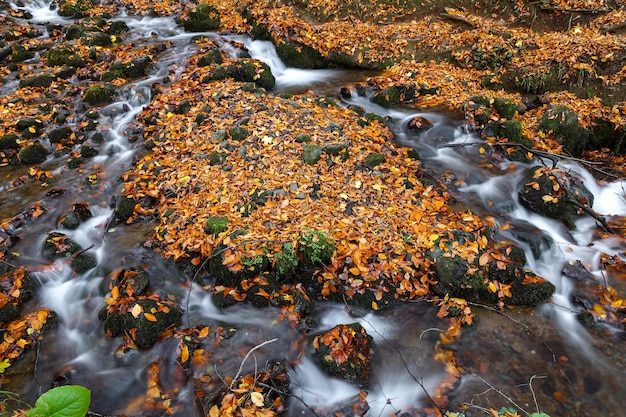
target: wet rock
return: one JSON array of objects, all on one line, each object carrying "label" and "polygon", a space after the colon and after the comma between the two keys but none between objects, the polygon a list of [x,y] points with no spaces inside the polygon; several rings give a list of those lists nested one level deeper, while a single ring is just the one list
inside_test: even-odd
[{"label": "wet rock", "polygon": [[202,56],[198,61],[198,66],[202,67],[216,64],[218,65],[223,63],[223,59],[221,51],[217,48],[213,48],[215,49],[210,50],[207,54]]},{"label": "wet rock", "polygon": [[13,63],[17,63],[25,61],[30,59],[34,57],[36,53],[20,45],[14,45],[12,51],[11,56],[11,60]]},{"label": "wet rock", "polygon": [[78,252],[82,249],[77,243],[72,240],[65,234],[57,232],[52,232],[47,235],[42,247],[42,254],[46,259],[51,260],[68,257]]},{"label": "wet rock", "polygon": [[593,204],[593,196],[580,180],[573,177],[568,173],[557,168],[551,169],[537,165],[531,169],[521,182],[521,187],[518,193],[519,203],[534,213],[562,221],[570,229],[576,228],[572,218],[580,211],[578,205],[584,205],[591,208]]},{"label": "wet rock", "polygon": [[158,339],[161,334],[170,327],[178,325],[182,316],[181,310],[175,303],[160,296],[154,294],[150,296],[123,297],[116,300],[99,314],[105,333],[110,337],[122,335],[129,339],[140,349],[149,349]]},{"label": "wet rock", "polygon": [[118,287],[120,296],[141,296],[146,294],[150,283],[149,276],[146,270],[140,266],[134,266],[132,267],[119,270],[116,270],[109,274],[109,290],[111,290],[115,287]]},{"label": "wet rock", "polygon": [[235,126],[237,127],[229,128],[228,130],[228,134],[231,139],[237,141],[241,141],[245,139],[248,135],[249,133],[246,129],[239,126]]},{"label": "wet rock", "polygon": [[567,263],[563,266],[562,273],[566,276],[574,279],[578,281],[586,282],[594,281],[594,277],[578,259],[577,261],[571,261]]},{"label": "wet rock", "polygon": [[109,27],[106,29],[106,33],[110,35],[118,35],[122,33],[128,32],[130,29],[127,24],[123,21],[115,21],[110,23]]},{"label": "wet rock", "polygon": [[547,301],[552,297],[556,290],[555,286],[544,278],[538,276],[530,271],[525,270],[518,279],[514,281],[511,287],[511,298],[507,302],[513,305],[522,305],[533,306]]},{"label": "wet rock", "polygon": [[316,69],[327,67],[322,56],[318,51],[306,45],[283,40],[277,44],[276,51],[281,60],[288,66],[299,68],[307,68]]},{"label": "wet rock", "polygon": [[218,10],[214,5],[210,5],[206,3],[200,3],[199,5],[187,11],[186,15],[182,18],[182,24],[186,32],[203,32],[218,29],[220,24],[220,14]]},{"label": "wet rock", "polygon": [[152,63],[152,59],[148,56],[143,56],[132,60],[128,63],[124,65],[123,72],[126,77],[130,79],[138,78],[147,75],[149,69]]},{"label": "wet rock", "polygon": [[27,301],[33,297],[37,288],[36,280],[31,277],[25,269],[21,267],[8,272],[0,276],[0,325],[4,326],[9,322],[19,317],[20,306],[23,302]]},{"label": "wet rock", "polygon": [[115,41],[119,43],[120,39],[114,35],[110,35],[104,32],[96,31],[97,32],[86,33],[81,36],[80,39],[83,44],[89,46],[108,46],[112,45]]},{"label": "wet rock", "polygon": [[77,19],[84,17],[88,14],[86,12],[93,7],[93,3],[89,0],[76,0],[74,1],[60,1],[59,6],[58,14],[65,17],[69,17]]},{"label": "wet rock", "polygon": [[433,127],[433,123],[429,120],[423,117],[417,116],[410,120],[407,126],[407,129],[412,132],[419,133],[423,132]]},{"label": "wet rock", "polygon": [[372,358],[374,354],[374,343],[372,337],[368,335],[364,328],[357,323],[346,325],[341,324],[313,338],[311,356],[322,370],[330,375],[349,381],[359,387],[367,387],[369,380],[369,376]]},{"label": "wet rock", "polygon": [[27,165],[33,164],[37,164],[45,161],[49,153],[48,149],[39,143],[34,143],[36,144],[28,145],[19,152],[18,157],[21,163]]},{"label": "wet rock", "polygon": [[321,158],[322,152],[323,154],[322,148],[317,145],[305,143],[303,146],[302,154],[302,158],[305,163],[309,165],[314,165],[318,163]]},{"label": "wet rock", "polygon": [[18,142],[19,136],[18,136],[14,134],[7,134],[5,135],[0,137],[0,151],[1,151],[9,149],[18,149],[20,148],[20,144]]},{"label": "wet rock", "polygon": [[510,142],[520,143],[530,148],[535,144],[531,140],[525,139],[522,135],[523,127],[520,121],[515,119],[513,120],[506,120],[502,122],[494,121],[489,123],[489,128],[494,136],[508,139],[509,143]]},{"label": "wet rock", "polygon": [[133,215],[135,207],[137,203],[133,197],[127,196],[123,196],[119,201],[116,207],[114,215],[117,221],[126,221]]},{"label": "wet rock", "polygon": [[86,272],[91,269],[95,268],[97,266],[97,262],[96,258],[88,254],[82,253],[72,258],[71,267],[75,272],[80,274]]},{"label": "wet rock", "polygon": [[577,114],[567,106],[561,105],[550,107],[542,116],[538,128],[544,132],[552,132],[554,139],[573,155],[580,155],[581,152],[586,149],[590,138],[590,132],[580,126]]},{"label": "wet rock", "polygon": [[51,143],[62,143],[64,139],[68,138],[74,133],[71,127],[65,126],[53,130],[48,133],[48,138]]},{"label": "wet rock", "polygon": [[51,48],[46,55],[47,63],[50,66],[59,66],[82,67],[86,65],[85,61],[74,49],[67,45],[62,45],[57,47]]},{"label": "wet rock", "polygon": [[91,158],[96,156],[99,152],[98,148],[93,147],[88,145],[82,145],[80,149],[80,153],[81,157],[86,158]]},{"label": "wet rock", "polygon": [[391,86],[375,94],[372,99],[373,102],[383,107],[388,108],[399,103],[400,101],[400,92],[399,88],[395,86]]},{"label": "wet rock", "polygon": [[85,93],[84,97],[84,101],[92,105],[103,105],[112,102],[113,98],[113,91],[108,87],[104,85],[94,85],[88,89]]}]

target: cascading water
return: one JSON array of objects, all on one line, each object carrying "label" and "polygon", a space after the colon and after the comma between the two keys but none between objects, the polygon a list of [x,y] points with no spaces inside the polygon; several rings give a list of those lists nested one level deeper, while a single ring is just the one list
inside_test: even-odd
[{"label": "cascading water", "polygon": [[[308,344],[307,338],[275,323],[278,312],[270,308],[259,310],[249,306],[236,306],[220,311],[205,292],[155,255],[137,247],[151,231],[135,226],[108,227],[112,200],[119,192],[116,178],[129,166],[136,151],[128,140],[128,127],[150,100],[152,85],[183,68],[186,59],[194,53],[193,34],[184,33],[172,18],[124,17],[117,18],[129,26],[128,39],[137,42],[145,38],[173,44],[159,56],[149,76],[123,87],[120,99],[101,110],[100,129],[106,139],[100,146],[100,153],[83,169],[102,172],[102,180],[96,188],[76,183],[71,171],[57,158],[48,161],[66,192],[62,198],[47,202],[47,212],[36,227],[22,226],[23,242],[16,247],[25,264],[33,265],[42,290],[31,304],[57,311],[60,325],[44,338],[38,356],[15,366],[11,388],[31,402],[52,384],[77,383],[93,389],[92,410],[99,413],[133,413],[132,405],[143,392],[149,363],[158,360],[170,367],[165,371],[173,375],[175,348],[171,343],[158,344],[147,352],[115,356],[119,340],[106,337],[98,317],[107,289],[107,276],[112,270],[139,263],[151,267],[163,289],[180,296],[185,309],[184,326],[214,324],[233,329],[228,348],[214,353],[216,373],[235,375],[245,352],[265,341],[278,339],[256,353],[246,365],[248,369],[275,357],[289,357],[292,345]],[[556,322],[554,338],[562,339],[571,362],[596,364],[607,381],[602,392],[621,389],[610,382],[620,371],[611,371],[597,352],[593,342],[572,313],[578,308],[571,302],[574,285],[561,272],[564,264],[580,260],[597,280],[604,279],[599,264],[600,253],[623,256],[625,243],[617,239],[594,239],[595,221],[588,216],[576,220],[576,232],[567,231],[561,223],[529,212],[517,203],[516,186],[528,165],[494,161],[485,169],[478,166],[481,158],[470,149],[483,143],[477,135],[467,132],[462,121],[441,114],[417,112],[401,109],[388,110],[371,103],[367,98],[354,96],[345,102],[395,120],[398,143],[419,149],[425,170],[437,177],[443,176],[472,210],[496,217],[497,224],[516,224],[517,229],[500,232],[503,239],[512,239],[525,249],[530,269],[553,282],[557,289],[553,304],[541,307],[542,315]],[[432,307],[418,302],[375,315],[329,303],[320,309],[315,333],[341,323],[359,322],[373,337],[379,349],[367,397],[371,416],[386,415],[427,403],[425,391],[432,393],[445,377],[443,366],[432,359],[442,321],[432,317]],[[286,67],[277,56],[272,44],[238,36],[223,37],[207,32],[232,55],[240,52],[231,42],[241,43],[252,57],[268,63],[277,79],[277,90],[336,92],[342,84],[365,74],[334,70],[303,70]],[[306,357],[290,369],[293,395],[290,415],[313,415],[311,408],[337,409],[360,394],[356,386],[325,376]],[[98,267],[77,275],[63,259],[48,263],[39,252],[46,233],[62,231],[95,257]],[[626,216],[623,182],[599,184],[588,171],[574,163],[559,163],[582,180],[595,197],[594,210],[602,215]],[[74,202],[89,201],[92,217],[73,231],[59,229],[57,220]],[[36,1],[22,7],[33,15],[33,22],[66,23],[49,4]],[[424,133],[412,134],[406,125],[417,116],[430,120],[434,126]],[[470,335],[470,350],[494,349],[494,358],[509,346],[498,347]],[[41,198],[39,189],[31,195],[3,200],[21,208]],[[193,396],[187,386],[179,392],[177,400],[185,404],[183,416],[193,408]],[[531,245],[514,230],[541,230],[543,234],[534,238],[545,243]],[[527,376],[544,372],[543,363],[528,363]],[[522,357],[525,353],[512,344],[514,351]],[[2,193],[11,187],[0,183]]]}]

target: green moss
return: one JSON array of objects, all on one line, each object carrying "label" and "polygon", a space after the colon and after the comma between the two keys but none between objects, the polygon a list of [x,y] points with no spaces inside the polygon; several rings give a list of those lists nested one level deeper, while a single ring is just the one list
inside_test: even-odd
[{"label": "green moss", "polygon": [[587,148],[590,137],[590,132],[580,126],[577,114],[567,106],[560,105],[550,107],[542,116],[539,125],[539,129],[547,133],[551,131],[555,140],[573,155],[578,155]]},{"label": "green moss", "polygon": [[284,278],[287,278],[294,274],[298,265],[299,261],[297,253],[295,249],[291,243],[288,242],[283,244],[282,251],[275,254],[274,257],[275,259],[274,270],[277,275]]},{"label": "green moss", "polygon": [[45,161],[49,153],[46,147],[40,144],[33,144],[27,146],[20,151],[18,157],[21,163],[27,165],[32,164],[36,164]]},{"label": "green moss", "polygon": [[79,55],[70,47],[66,45],[62,45],[58,47],[51,48],[46,55],[47,63],[50,66],[62,66],[83,67],[86,65],[84,59]]},{"label": "green moss", "polygon": [[59,7],[58,14],[65,17],[79,18],[87,16],[86,12],[94,6],[90,0],[73,0],[71,1],[66,1],[61,3]]},{"label": "green moss", "polygon": [[278,55],[286,65],[298,68],[323,68],[326,66],[321,54],[316,50],[308,46],[297,43],[286,42],[282,42],[277,45],[276,50]]},{"label": "green moss", "polygon": [[188,10],[186,15],[181,21],[186,32],[203,32],[218,29],[220,24],[220,14],[218,10],[215,6],[204,3],[202,3],[192,9]]},{"label": "green moss", "polygon": [[14,63],[22,62],[31,59],[36,55],[32,51],[27,49],[23,46],[19,45],[14,45],[12,50],[11,57],[11,61]]},{"label": "green moss", "polygon": [[227,217],[219,216],[215,216],[208,218],[204,226],[204,230],[206,234],[211,234],[217,237],[221,233],[226,231],[228,227],[228,223],[229,221]]},{"label": "green moss", "polygon": [[238,141],[242,141],[243,140],[248,136],[249,132],[245,129],[239,126],[237,126],[232,128],[228,129],[228,134],[232,140]]},{"label": "green moss", "polygon": [[116,35],[110,35],[104,32],[94,32],[87,34],[83,34],[80,39],[83,44],[89,46],[109,46],[113,44],[113,40],[120,41],[116,38],[112,37]]},{"label": "green moss", "polygon": [[218,64],[218,65],[223,63],[223,59],[221,51],[217,48],[214,48],[205,55],[201,57],[198,61],[198,66],[202,67],[211,65]]},{"label": "green moss", "polygon": [[17,135],[13,134],[8,134],[1,137],[0,138],[0,151],[2,151],[8,149],[19,149],[20,147],[19,143],[18,142],[19,137]]},{"label": "green moss", "polygon": [[380,92],[375,95],[372,99],[373,102],[383,107],[388,108],[399,103],[400,99],[400,90],[395,86],[391,86]]},{"label": "green moss", "polygon": [[508,99],[495,98],[493,102],[493,106],[501,117],[508,119],[512,119],[517,112],[517,106],[512,100]]},{"label": "green moss", "polygon": [[318,145],[305,143],[303,146],[302,157],[304,162],[309,165],[314,165],[318,163],[321,158],[322,153],[323,153],[322,149]]},{"label": "green moss", "polygon": [[383,154],[379,153],[374,153],[376,154],[370,154],[366,157],[365,162],[366,165],[371,169],[372,169],[381,164],[385,162],[385,158]]},{"label": "green moss", "polygon": [[90,104],[95,105],[107,104],[113,101],[113,92],[107,87],[103,85],[96,85],[89,88],[86,92],[84,96],[84,101]]},{"label": "green moss", "polygon": [[30,87],[42,87],[46,88],[50,86],[55,79],[56,78],[48,74],[40,74],[42,75],[37,75],[21,79],[19,83],[19,88]]},{"label": "green moss", "polygon": [[329,263],[333,254],[336,249],[334,242],[323,231],[308,231],[301,236],[299,240],[299,251],[303,256],[303,260],[304,264],[309,266],[324,265]]},{"label": "green moss", "polygon": [[91,269],[96,268],[97,264],[95,257],[87,254],[82,254],[73,258],[71,264],[72,269],[77,273],[82,273],[86,272]]},{"label": "green moss", "polygon": [[228,155],[228,154],[220,152],[214,151],[209,155],[209,165],[213,166],[218,165],[222,165],[225,161]]},{"label": "green moss", "polygon": [[70,126],[65,126],[53,130],[49,132],[48,137],[51,143],[60,143],[65,139],[69,137],[70,137],[73,132],[73,131]]},{"label": "green moss", "polygon": [[136,204],[137,204],[134,198],[127,196],[123,196],[119,201],[116,207],[115,212],[115,218],[119,221],[125,221],[129,219],[133,215]]}]

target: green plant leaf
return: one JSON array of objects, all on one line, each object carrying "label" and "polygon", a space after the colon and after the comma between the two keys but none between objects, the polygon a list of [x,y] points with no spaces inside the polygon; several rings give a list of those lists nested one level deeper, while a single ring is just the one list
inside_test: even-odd
[{"label": "green plant leaf", "polygon": [[81,386],[69,385],[54,388],[41,395],[37,400],[34,408],[27,412],[28,417],[84,417],[88,411],[91,393],[88,389]]}]

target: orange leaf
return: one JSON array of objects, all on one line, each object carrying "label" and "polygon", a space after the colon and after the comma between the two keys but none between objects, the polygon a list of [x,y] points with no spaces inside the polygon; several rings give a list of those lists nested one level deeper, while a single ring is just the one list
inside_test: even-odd
[{"label": "orange leaf", "polygon": [[153,322],[157,322],[157,319],[153,314],[149,313],[144,313],[144,317],[149,321]]}]

